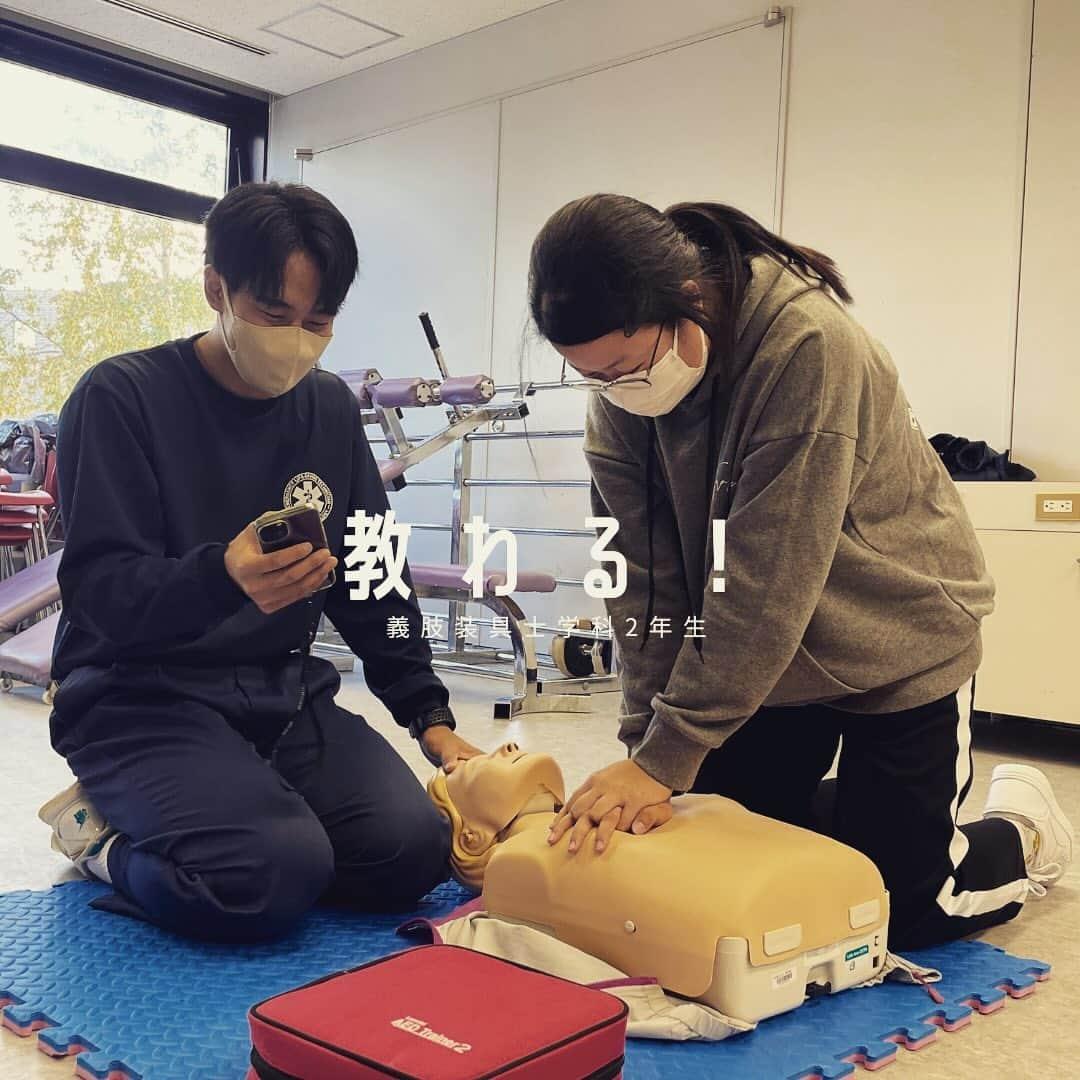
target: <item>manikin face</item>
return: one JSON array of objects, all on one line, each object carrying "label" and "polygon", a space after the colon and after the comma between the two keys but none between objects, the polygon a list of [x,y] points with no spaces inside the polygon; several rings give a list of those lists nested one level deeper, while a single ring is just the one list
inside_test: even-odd
[{"label": "manikin face", "polygon": [[508,743],[487,754],[475,756],[460,764],[446,779],[447,792],[461,818],[464,830],[471,835],[470,849],[488,844],[539,796],[561,805],[565,797],[564,781],[558,764],[549,755],[522,751],[515,743]]}]

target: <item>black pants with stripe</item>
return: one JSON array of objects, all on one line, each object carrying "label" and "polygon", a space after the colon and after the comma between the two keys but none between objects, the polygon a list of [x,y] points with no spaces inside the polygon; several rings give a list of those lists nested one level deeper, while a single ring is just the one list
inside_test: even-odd
[{"label": "black pants with stripe", "polygon": [[[1027,894],[1023,852],[1018,832],[1010,822],[991,818],[958,827],[957,814],[971,786],[970,706],[971,685],[932,704],[890,714],[858,715],[819,705],[761,709],[703,763],[693,790],[731,797],[754,812],[826,833],[866,854],[878,866],[891,897],[890,946],[897,950],[920,948],[970,934],[1016,917]],[[840,746],[838,778],[823,782]]]}]

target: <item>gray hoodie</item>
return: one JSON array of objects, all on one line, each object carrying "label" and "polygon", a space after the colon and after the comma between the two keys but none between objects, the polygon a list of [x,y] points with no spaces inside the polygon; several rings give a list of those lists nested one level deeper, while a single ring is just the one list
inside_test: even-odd
[{"label": "gray hoodie", "polygon": [[[918,425],[888,354],[821,288],[767,257],[757,257],[738,318],[736,356],[726,372],[713,357],[697,387],[673,411],[654,420],[629,413],[597,393],[590,396],[584,446],[591,472],[593,513],[620,522],[612,546],[628,559],[628,589],[607,603],[622,662],[621,738],[644,771],[677,791],[689,790],[705,757],[762,706],[821,703],[854,713],[894,712],[928,703],[955,691],[974,674],[981,656],[980,621],[993,607],[993,588],[976,537],[953,483]],[[713,591],[712,519],[726,519],[725,591]]]}]

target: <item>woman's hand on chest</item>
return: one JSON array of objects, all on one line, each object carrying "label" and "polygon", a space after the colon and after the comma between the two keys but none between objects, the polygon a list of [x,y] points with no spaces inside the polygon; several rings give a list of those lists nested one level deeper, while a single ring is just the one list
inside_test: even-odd
[{"label": "woman's hand on chest", "polygon": [[570,838],[568,850],[573,853],[579,849],[590,831],[596,830],[595,847],[597,852],[603,851],[615,831],[632,831],[640,836],[670,819],[672,790],[654,779],[633,761],[627,760],[615,763],[593,774],[571,795],[553,823],[548,842],[555,845],[569,830]]}]

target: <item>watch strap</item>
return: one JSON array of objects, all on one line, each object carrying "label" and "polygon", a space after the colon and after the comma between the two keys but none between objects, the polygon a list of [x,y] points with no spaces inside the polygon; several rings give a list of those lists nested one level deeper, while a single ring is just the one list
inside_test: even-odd
[{"label": "watch strap", "polygon": [[440,706],[422,713],[410,723],[408,729],[411,736],[419,742],[422,752],[427,760],[437,768],[441,766],[442,762],[429,753],[422,739],[423,734],[432,727],[439,726],[448,726],[452,731],[456,729],[456,721],[450,709],[444,706]]}]

